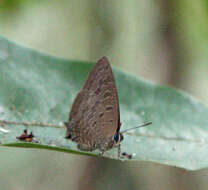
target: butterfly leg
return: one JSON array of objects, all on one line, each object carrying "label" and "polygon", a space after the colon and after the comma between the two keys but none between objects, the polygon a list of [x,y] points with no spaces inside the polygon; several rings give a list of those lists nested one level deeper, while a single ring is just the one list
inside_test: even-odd
[{"label": "butterfly leg", "polygon": [[98,154],[101,156],[105,155],[104,154],[104,151],[102,151]]},{"label": "butterfly leg", "polygon": [[117,149],[118,151],[118,159],[120,159],[120,154],[121,150],[120,143],[117,148],[119,149]]}]

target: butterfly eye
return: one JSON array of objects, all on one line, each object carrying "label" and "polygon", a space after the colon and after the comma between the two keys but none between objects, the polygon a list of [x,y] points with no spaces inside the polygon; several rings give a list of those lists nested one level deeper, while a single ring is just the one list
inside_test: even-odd
[{"label": "butterfly eye", "polygon": [[114,136],[114,139],[117,143],[119,140],[119,134],[117,132]]}]

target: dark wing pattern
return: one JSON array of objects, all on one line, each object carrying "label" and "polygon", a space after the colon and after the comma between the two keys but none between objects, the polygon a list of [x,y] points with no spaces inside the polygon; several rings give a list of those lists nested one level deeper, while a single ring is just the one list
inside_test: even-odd
[{"label": "dark wing pattern", "polygon": [[119,130],[120,124],[119,102],[114,78],[113,73],[107,58],[104,57],[98,61],[89,75],[87,80],[84,86],[77,96],[73,104],[69,117],[69,122],[67,128],[67,136],[71,136],[72,140],[77,142],[78,144],[85,145],[92,148],[92,150],[98,148],[100,144],[105,142],[109,139],[112,139],[115,133]]}]

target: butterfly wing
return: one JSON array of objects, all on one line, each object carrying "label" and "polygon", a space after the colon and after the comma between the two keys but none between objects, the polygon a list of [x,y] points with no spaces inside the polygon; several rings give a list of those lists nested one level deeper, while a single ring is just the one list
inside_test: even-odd
[{"label": "butterfly wing", "polygon": [[70,113],[69,120],[67,127],[67,136],[71,136],[71,139],[79,144],[85,145],[92,148],[92,150],[98,148],[100,143],[105,143],[108,139],[112,139],[117,130],[119,132],[120,125],[120,121],[119,104],[117,91],[114,78],[113,73],[107,58],[104,57],[98,61],[89,75],[89,76],[82,89],[78,94],[73,104],[72,109]]}]

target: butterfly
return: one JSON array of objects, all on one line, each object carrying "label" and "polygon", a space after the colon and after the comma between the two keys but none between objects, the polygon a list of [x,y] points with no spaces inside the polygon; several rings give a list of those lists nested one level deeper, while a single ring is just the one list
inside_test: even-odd
[{"label": "butterfly", "polygon": [[[118,158],[120,158],[120,143],[124,138],[123,133],[130,129],[120,132],[121,123],[120,122],[120,115],[118,95],[114,78],[112,70],[109,62],[107,58],[103,57],[96,63],[89,75],[88,78],[80,92],[77,95],[75,99],[70,113],[68,122],[65,123],[67,130],[66,138],[70,139],[78,144],[78,149],[85,151],[92,151],[98,149],[100,150],[103,156],[104,152],[114,147],[118,147]],[[139,127],[145,126],[151,124],[151,121],[140,126]]]}]

